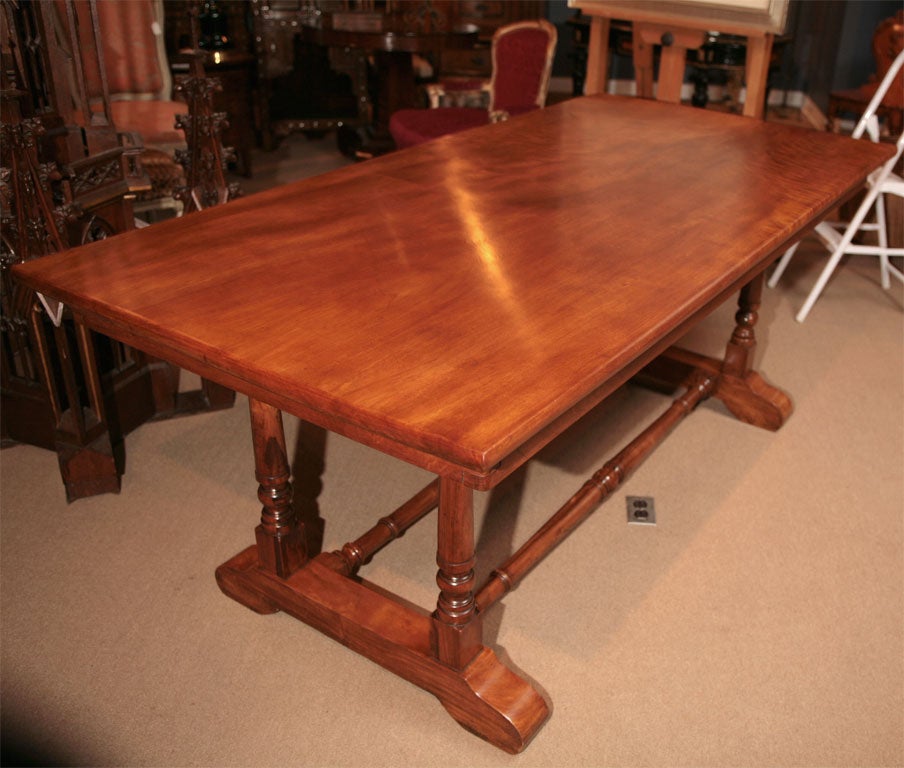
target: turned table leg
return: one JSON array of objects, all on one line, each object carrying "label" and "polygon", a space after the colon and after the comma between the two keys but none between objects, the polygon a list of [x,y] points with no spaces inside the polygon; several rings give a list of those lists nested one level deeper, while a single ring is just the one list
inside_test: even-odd
[{"label": "turned table leg", "polygon": [[439,596],[433,622],[436,638],[436,671],[427,664],[419,684],[435,693],[448,712],[466,728],[508,752],[515,753],[523,749],[549,715],[548,704],[531,685],[498,660],[492,650],[483,645],[481,620],[475,600],[473,490],[452,479],[444,477],[440,479],[437,552]]},{"label": "turned table leg", "polygon": [[474,595],[474,531],[471,489],[452,479],[439,479],[439,533],[437,550],[439,597],[433,615],[353,575],[357,566],[435,506],[436,484],[431,485],[357,541],[336,552],[326,552],[307,559],[301,542],[302,527],[290,514],[291,495],[279,411],[252,401],[255,453],[264,509],[256,543],[217,568],[217,582],[225,594],[261,614],[282,610],[435,695],[448,712],[467,729],[512,754],[522,750],[549,716],[549,706],[532,685],[505,665],[482,643],[480,619]]},{"label": "turned table leg", "polygon": [[735,315],[736,326],[727,345],[722,369],[725,374],[736,376],[744,376],[751,368],[752,360],[756,345],[755,326],[758,320],[758,311],[760,306],[764,280],[762,273],[744,286],[740,292],[738,300],[738,309]]},{"label": "turned table leg", "polygon": [[218,568],[216,572],[217,582],[224,593],[249,608],[261,614],[275,613],[283,607],[260,587],[267,576],[282,582],[300,569],[307,560],[303,526],[298,520],[292,504],[292,490],[281,411],[249,397],[256,476],[259,484],[258,496],[263,505],[260,522],[255,531],[256,545],[249,548]]},{"label": "turned table leg", "polygon": [[255,531],[259,563],[261,567],[283,578],[287,577],[305,563],[304,532],[292,506],[292,489],[281,413],[277,408],[250,398],[251,422],[255,457],[256,475],[259,485],[258,495],[263,505],[260,522]]},{"label": "turned table leg", "polygon": [[440,592],[434,617],[437,631],[438,657],[440,661],[456,669],[463,669],[482,648],[482,626],[476,610],[474,591],[475,573],[473,502],[473,490],[449,478],[440,478],[438,538],[437,543],[437,582]]}]

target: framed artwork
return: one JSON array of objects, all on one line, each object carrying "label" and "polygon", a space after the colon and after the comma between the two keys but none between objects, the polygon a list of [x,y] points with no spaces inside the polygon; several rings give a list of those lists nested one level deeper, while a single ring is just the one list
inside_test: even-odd
[{"label": "framed artwork", "polygon": [[786,25],[789,0],[568,0],[569,6],[591,15],[605,16],[609,18],[677,24],[694,28],[743,35],[782,34]]}]

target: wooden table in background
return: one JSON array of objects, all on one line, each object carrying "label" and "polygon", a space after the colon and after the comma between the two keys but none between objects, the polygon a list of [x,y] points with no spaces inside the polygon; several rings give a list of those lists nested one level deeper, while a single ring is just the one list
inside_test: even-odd
[{"label": "wooden table in background", "polygon": [[339,29],[334,27],[332,17],[326,15],[317,26],[301,25],[300,34],[302,41],[330,48],[353,48],[368,52],[373,57],[377,87],[373,105],[373,116],[370,139],[361,150],[378,154],[395,148],[388,127],[390,115],[398,109],[423,106],[423,96],[419,97],[412,59],[413,54],[440,54],[443,50],[472,49],[478,40],[476,27],[472,29],[443,31],[419,31],[415,29],[382,28],[378,30]]},{"label": "wooden table in background", "polygon": [[[779,254],[857,187],[890,153],[889,147],[739,117],[638,99],[601,96],[576,99],[511,120],[457,135],[12,268],[18,281],[68,303],[80,322],[249,396],[261,513],[254,544],[216,571],[222,591],[259,613],[285,611],[436,695],[458,722],[508,752],[521,751],[550,713],[545,699],[483,643],[484,614],[609,494],[678,421],[709,395],[720,399],[739,420],[776,430],[791,413],[790,399],[751,369],[763,271]],[[492,488],[624,383],[636,375],[680,392],[660,418],[596,473],[483,586],[475,584],[473,493]],[[411,500],[335,553],[308,550],[305,523],[293,512],[282,410],[430,471],[438,477]],[[375,553],[437,507],[437,605],[420,609],[357,576]],[[741,304],[722,360],[671,347],[690,327],[739,290]],[[184,536],[202,536],[208,512],[203,499],[192,499]],[[342,696],[325,690],[306,697]]]}]

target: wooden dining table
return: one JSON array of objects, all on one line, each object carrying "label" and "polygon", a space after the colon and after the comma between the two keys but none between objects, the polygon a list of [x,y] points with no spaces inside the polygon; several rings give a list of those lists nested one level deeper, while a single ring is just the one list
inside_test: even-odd
[{"label": "wooden dining table", "polygon": [[[487,612],[595,509],[685,416],[707,397],[718,398],[734,417],[757,427],[777,430],[791,414],[791,398],[752,368],[764,269],[858,187],[892,150],[882,145],[754,119],[644,100],[602,95],[578,98],[504,122],[465,132],[14,267],[15,279],[70,308],[79,329],[95,329],[248,395],[261,513],[252,544],[216,570],[222,592],[261,614],[284,611],[435,695],[462,726],[512,754],[523,749],[549,716],[549,701],[485,642],[481,627]],[[475,579],[474,495],[493,488],[630,379],[673,391],[661,415],[590,477],[481,585]],[[319,552],[309,546],[304,521],[294,512],[283,412],[430,471],[436,480],[339,550]],[[367,564],[403,532],[436,510],[436,605],[417,606],[366,579]],[[739,307],[721,359],[674,345],[688,330],[736,293]],[[185,540],[204,535],[205,500],[173,498],[187,507]],[[310,698],[342,695],[318,690]]]}]

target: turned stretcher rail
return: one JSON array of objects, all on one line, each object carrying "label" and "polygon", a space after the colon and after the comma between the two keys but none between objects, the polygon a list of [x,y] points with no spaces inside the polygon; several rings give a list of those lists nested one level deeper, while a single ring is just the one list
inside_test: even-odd
[{"label": "turned stretcher rail", "polygon": [[492,571],[487,581],[476,595],[477,611],[483,612],[516,587],[528,573],[587,518],[606,497],[622,484],[627,477],[699,403],[713,393],[717,378],[698,371],[686,392],[674,400],[670,407],[613,458],[607,462],[515,553],[502,565]]},{"label": "turned stretcher rail", "polygon": [[382,518],[369,530],[355,541],[347,543],[336,553],[341,559],[343,571],[346,575],[354,575],[360,567],[368,562],[383,547],[403,535],[405,531],[431,511],[436,508],[439,502],[439,480],[435,479],[414,496],[389,515]]}]

